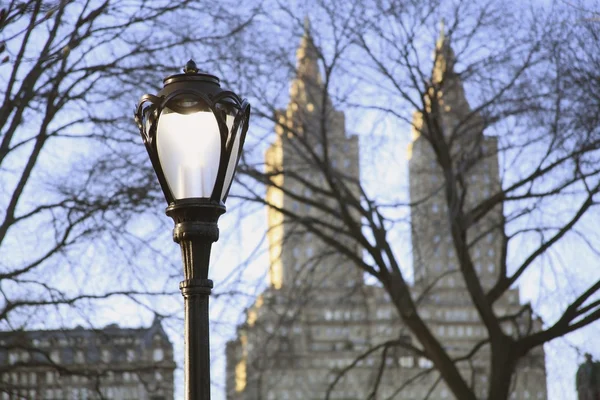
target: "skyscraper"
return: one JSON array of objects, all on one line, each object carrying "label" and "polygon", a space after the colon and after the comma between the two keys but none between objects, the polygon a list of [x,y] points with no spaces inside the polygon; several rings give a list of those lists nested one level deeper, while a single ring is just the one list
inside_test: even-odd
[{"label": "skyscraper", "polygon": [[[297,75],[291,84],[289,107],[276,113],[276,140],[266,153],[267,171],[274,183],[267,189],[270,263],[270,286],[247,311],[245,323],[238,328],[238,337],[227,345],[227,400],[348,399],[423,399],[449,399],[453,397],[432,368],[432,363],[410,348],[420,344],[404,326],[384,288],[366,284],[354,261],[362,257],[361,249],[340,231],[337,241],[346,243],[343,251],[311,229],[310,218],[317,218],[334,232],[344,218],[346,225],[361,218],[343,203],[360,197],[358,190],[359,170],[357,136],[346,136],[344,114],[334,108],[324,88],[318,65],[318,53],[307,25],[297,53]],[[465,290],[447,226],[442,172],[429,146],[422,137],[428,133],[421,114],[416,112],[409,156],[412,232],[415,278],[414,293],[420,294],[419,313],[452,357],[465,355],[486,338],[486,331]],[[448,40],[442,35],[436,48],[439,53],[432,78],[444,83],[432,107],[439,107],[445,131],[450,135],[454,130],[464,132],[455,143],[457,153],[472,146],[482,155],[470,167],[467,201],[481,199],[500,187],[496,139],[484,136],[482,119],[470,110],[460,78],[453,72],[454,56]],[[502,210],[499,206],[479,222],[471,248],[482,285],[490,287],[500,264],[499,232]],[[546,399],[544,356],[541,350],[522,361],[512,393],[514,399]],[[458,366],[479,397],[485,398],[489,373],[489,349],[484,343],[473,357]],[[501,316],[521,309],[517,289],[511,289],[494,310]],[[325,188],[335,184],[341,178],[349,189],[337,197]],[[518,334],[519,328],[507,323],[505,328],[508,334]],[[315,204],[306,203],[306,198],[315,198]]]}]

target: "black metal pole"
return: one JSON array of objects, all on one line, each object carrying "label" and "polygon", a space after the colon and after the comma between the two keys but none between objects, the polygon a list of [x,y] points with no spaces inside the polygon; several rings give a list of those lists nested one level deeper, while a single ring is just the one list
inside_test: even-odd
[{"label": "black metal pole", "polygon": [[212,243],[218,240],[219,234],[217,223],[218,217],[225,212],[225,207],[221,205],[216,205],[196,199],[180,201],[167,208],[167,213],[175,222],[173,237],[174,241],[180,244],[184,269],[184,279],[180,284],[180,289],[184,298],[185,318],[184,347],[184,400],[210,400],[210,356],[209,333],[209,296],[214,283],[208,279],[208,270]]}]

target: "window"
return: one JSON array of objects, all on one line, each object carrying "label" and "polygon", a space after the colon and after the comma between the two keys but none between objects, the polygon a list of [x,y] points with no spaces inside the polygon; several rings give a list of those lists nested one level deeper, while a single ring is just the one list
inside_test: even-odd
[{"label": "window", "polygon": [[135,359],[135,353],[133,349],[127,349],[126,354],[126,358],[128,362],[133,362]]},{"label": "window", "polygon": [[430,360],[423,357],[419,357],[418,362],[419,367],[422,368],[430,368],[434,365],[433,364]]},{"label": "window", "polygon": [[81,364],[85,362],[83,350],[76,350],[74,359],[75,363]]},{"label": "window", "polygon": [[299,249],[296,247],[294,247],[292,251],[293,256],[297,258],[299,257]]},{"label": "window", "polygon": [[495,267],[493,263],[489,263],[491,264],[488,264],[488,272],[493,273],[495,269]]},{"label": "window", "polygon": [[313,248],[310,246],[309,245],[306,249],[306,253],[307,257],[312,257],[313,255]]},{"label": "window", "polygon": [[439,208],[437,203],[433,203],[432,206],[432,211],[433,213],[437,213],[439,212]]},{"label": "window", "polygon": [[14,352],[9,352],[9,364],[14,364],[18,362],[18,353]]},{"label": "window", "polygon": [[50,354],[50,359],[55,363],[60,363],[60,351],[58,350],[52,350]]},{"label": "window", "polygon": [[344,168],[349,168],[351,164],[351,161],[349,159],[345,159],[344,162]]},{"label": "window", "polygon": [[106,363],[110,362],[111,358],[110,350],[106,349],[102,349],[101,356],[101,358],[102,362]]},{"label": "window", "polygon": [[164,353],[162,348],[155,348],[153,352],[153,360],[156,361],[162,361],[164,357]]},{"label": "window", "polygon": [[434,235],[433,241],[435,242],[433,243],[439,243],[441,239],[439,235]]}]

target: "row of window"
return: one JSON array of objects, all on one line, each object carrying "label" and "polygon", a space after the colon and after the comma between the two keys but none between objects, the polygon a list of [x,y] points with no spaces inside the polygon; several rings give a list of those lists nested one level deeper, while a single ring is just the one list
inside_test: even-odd
[{"label": "row of window", "polygon": [[483,327],[463,326],[455,326],[451,325],[449,326],[441,325],[437,327],[437,335],[441,337],[459,337],[457,338],[466,337],[482,337],[486,336],[486,331]]},{"label": "row of window", "polygon": [[[314,254],[314,250],[312,246],[306,246],[304,249],[304,253],[307,258],[311,258]],[[302,255],[301,249],[298,247],[294,247],[292,251],[292,255],[296,258],[300,258]]]},{"label": "row of window", "polygon": [[[421,399],[425,397],[432,399],[443,399],[454,398],[447,388],[441,389],[436,397],[435,394],[429,393],[430,389],[428,386],[421,388],[409,388],[399,391],[389,388],[383,388],[379,391],[384,398],[392,398],[392,396],[399,396],[404,399]],[[281,400],[306,399],[306,393],[300,390],[283,390],[279,391],[269,391],[267,395],[267,400]],[[358,394],[356,390],[334,390],[329,397],[332,399],[359,399]],[[523,399],[534,399],[534,396],[528,389],[520,393],[512,392],[510,400]],[[542,391],[538,391],[535,399],[545,399],[547,395]],[[483,390],[480,396],[485,397],[487,394]]]},{"label": "row of window", "polygon": [[[26,363],[31,360],[31,354],[26,351],[13,350],[8,352],[8,360],[10,365],[13,365],[19,362]],[[113,361],[113,350],[104,348],[101,351],[100,357],[102,362],[107,363]],[[86,362],[85,351],[80,349],[74,351],[73,362],[78,364],[82,364]],[[61,351],[56,349],[50,351],[49,356],[51,361],[58,364],[62,362]],[[152,353],[153,361],[162,361],[164,358],[164,352],[162,348],[155,348]],[[137,353],[132,349],[126,349],[126,361],[131,362],[138,361]]]},{"label": "row of window", "polygon": [[[365,320],[366,316],[364,312],[360,310],[336,310],[324,309],[324,316],[325,320],[330,321],[347,321],[351,320],[360,321]],[[378,310],[379,315],[380,310]]]},{"label": "row of window", "polygon": [[[494,240],[494,233],[491,232],[486,235],[485,240],[488,244],[491,244]],[[436,244],[440,243],[442,240],[442,236],[436,233],[433,237],[433,243]],[[450,234],[446,234],[448,235],[445,235],[445,240],[448,244],[452,243],[452,237]]]},{"label": "row of window", "polygon": [[[356,361],[356,367],[376,367],[382,360],[378,357],[368,357],[357,361],[356,358],[348,357],[346,358],[316,358],[312,360],[313,367],[320,368],[335,369],[333,368],[342,369],[352,364]],[[422,369],[431,368],[433,367],[433,363],[428,359],[423,357],[401,356],[397,360],[391,357],[386,358],[386,365],[389,366],[396,364],[404,368],[413,368],[417,367]]]},{"label": "row of window", "polygon": [[[469,175],[467,179],[469,183],[477,183],[481,181],[485,184],[489,184],[491,183],[491,179],[489,173],[485,173],[481,175],[481,180],[479,179],[479,175],[475,174]],[[431,174],[431,182],[435,184],[439,183],[441,180],[441,176],[438,174],[433,173],[435,174]],[[473,190],[473,188],[470,189]]]},{"label": "row of window", "polygon": [[[458,309],[449,309],[443,310],[437,309],[434,314],[436,318],[440,319],[444,319],[446,321],[459,321],[463,322],[474,321],[479,321],[478,314],[476,310]],[[420,314],[424,319],[428,319],[432,317],[432,313],[427,309],[420,310]]]},{"label": "row of window", "polygon": [[[79,388],[73,388],[65,389],[58,388],[54,389],[45,389],[39,392],[33,389],[25,390],[17,390],[11,393],[2,393],[1,400],[24,399],[34,399],[42,397],[46,400],[78,400],[99,399],[98,395],[95,389]],[[118,398],[121,399],[139,399],[141,392],[137,387],[130,387],[126,388],[111,388],[101,389],[102,397],[108,399]]]},{"label": "row of window", "polygon": [[[92,345],[100,347],[107,344],[108,341],[112,345],[118,346],[123,345],[129,345],[136,346],[140,345],[140,339],[138,338],[119,337],[108,340],[103,338],[68,337],[70,338],[60,337],[62,338],[38,339],[32,339],[31,344],[36,348],[59,347],[65,347],[72,348],[80,346],[85,347]],[[0,345],[6,346],[7,342],[4,340],[0,340]]]},{"label": "row of window", "polygon": [[[478,259],[482,257],[482,248],[479,246],[471,249],[471,254],[474,259]],[[453,247],[450,246],[446,248],[446,253],[449,258],[453,258],[455,255],[455,251]],[[437,258],[441,256],[441,246],[434,246],[433,251],[433,256]],[[495,249],[492,247],[488,247],[486,253],[487,256],[491,258],[495,256]],[[440,241],[434,237],[434,241],[436,244]]]},{"label": "row of window", "polygon": [[[91,380],[87,376],[77,375],[65,375],[61,376],[57,371],[47,371],[43,372],[17,372],[3,373],[1,378],[3,382],[8,384],[29,386],[43,384],[52,385],[58,383],[62,384],[66,383],[75,384],[86,384]],[[137,373],[125,371],[121,372],[108,371],[103,375],[102,380],[107,382],[120,381],[127,383],[140,381]],[[158,381],[162,381],[164,377],[161,371],[154,371],[154,379]]]}]

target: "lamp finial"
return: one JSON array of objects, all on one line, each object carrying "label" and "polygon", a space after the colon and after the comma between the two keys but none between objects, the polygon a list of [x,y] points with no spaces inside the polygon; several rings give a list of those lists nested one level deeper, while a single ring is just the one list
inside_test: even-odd
[{"label": "lamp finial", "polygon": [[196,63],[192,60],[194,59],[190,59],[186,64],[183,69],[183,72],[186,74],[194,74],[198,73],[198,69]]}]

